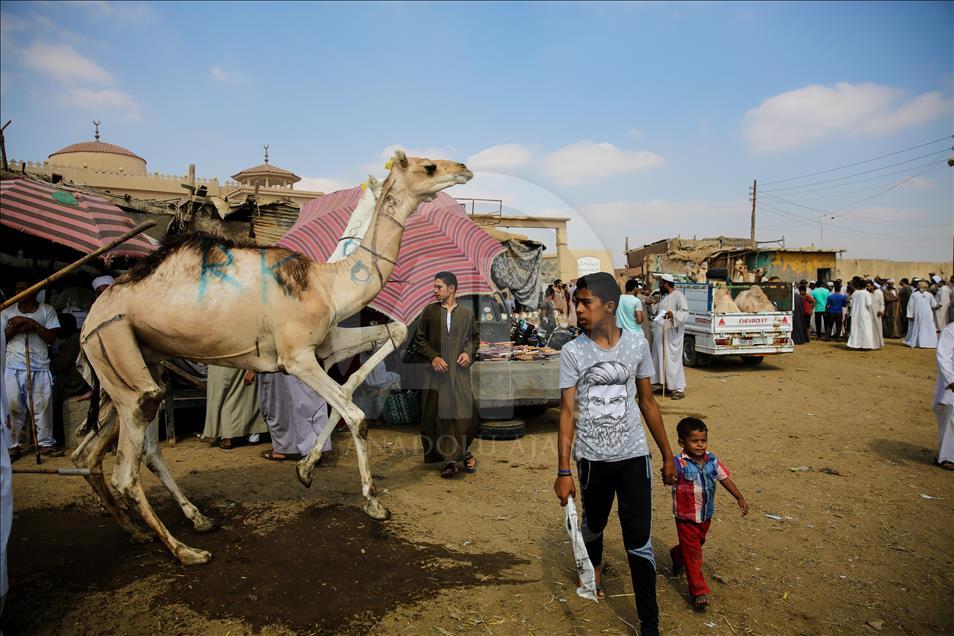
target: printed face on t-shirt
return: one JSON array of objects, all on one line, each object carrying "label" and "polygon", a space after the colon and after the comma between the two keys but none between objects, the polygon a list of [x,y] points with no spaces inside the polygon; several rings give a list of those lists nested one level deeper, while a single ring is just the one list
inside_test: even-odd
[{"label": "printed face on t-shirt", "polygon": [[626,386],[621,384],[612,384],[608,385],[594,385],[589,388],[587,408],[589,420],[600,422],[616,422],[622,420],[625,415],[627,392]]}]

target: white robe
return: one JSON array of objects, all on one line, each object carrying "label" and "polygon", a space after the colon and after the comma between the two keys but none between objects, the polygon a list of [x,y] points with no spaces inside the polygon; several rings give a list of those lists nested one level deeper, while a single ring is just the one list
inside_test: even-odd
[{"label": "white robe", "polygon": [[937,337],[934,313],[937,303],[934,296],[927,291],[915,290],[911,295],[907,307],[908,331],[904,343],[910,347],[917,348],[935,348],[937,344]]},{"label": "white robe", "polygon": [[938,372],[933,402],[933,406],[938,426],[938,462],[954,462],[954,392],[949,387],[954,381],[954,322],[947,325],[942,332],[937,346],[936,357]]},{"label": "white robe", "polygon": [[[674,291],[662,298],[657,306],[657,315],[671,311],[673,315],[672,320],[652,321],[654,373],[652,380],[652,384],[662,384],[663,354],[663,347],[665,347],[665,382],[667,390],[685,392],[686,384],[683,362],[683,345],[686,322],[689,316],[687,301],[682,292]],[[664,341],[664,322],[666,337]]]},{"label": "white robe", "polygon": [[872,303],[871,306],[871,314],[874,325],[874,338],[875,348],[879,349],[884,346],[883,329],[883,322],[879,312],[883,315],[885,310],[885,305],[884,296],[882,290],[876,288],[874,292],[871,292]]},{"label": "white robe", "polygon": [[936,295],[937,308],[935,312],[937,327],[938,330],[943,330],[950,321],[949,315],[951,302],[951,289],[949,285],[945,284],[939,286]]},{"label": "white robe", "polygon": [[[0,613],[3,608],[3,601],[9,591],[7,567],[7,544],[11,533],[13,514],[12,470],[8,452],[9,440],[5,423],[7,419],[7,406],[4,383],[0,382]],[[5,331],[0,328],[0,369],[5,368],[5,356],[6,344]]]},{"label": "white robe", "polygon": [[847,347],[854,349],[878,349],[872,316],[872,295],[866,290],[862,289],[854,292],[851,297],[851,327]]}]

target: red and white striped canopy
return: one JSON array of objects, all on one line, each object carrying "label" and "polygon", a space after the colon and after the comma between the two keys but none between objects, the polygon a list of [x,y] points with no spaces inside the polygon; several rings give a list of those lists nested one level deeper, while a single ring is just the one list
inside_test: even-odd
[{"label": "red and white striped canopy", "polygon": [[[69,247],[85,254],[91,253],[134,228],[136,224],[121,209],[102,198],[83,191],[58,184],[54,185],[22,177],[0,180],[0,223],[13,229]],[[144,235],[138,235],[103,255],[106,260],[117,256],[144,257],[156,248]]]},{"label": "red and white striped canopy", "polygon": [[[407,324],[417,316],[427,304],[434,302],[433,283],[435,274],[441,271],[451,271],[458,277],[458,295],[488,293],[492,291],[490,271],[493,258],[504,250],[503,246],[469,218],[456,200],[442,192],[431,202],[422,204],[406,223],[396,267],[389,280],[370,306],[394,319]],[[362,194],[361,187],[330,193],[304,204],[297,222],[277,244],[302,253],[320,262],[326,261],[334,251]]]}]

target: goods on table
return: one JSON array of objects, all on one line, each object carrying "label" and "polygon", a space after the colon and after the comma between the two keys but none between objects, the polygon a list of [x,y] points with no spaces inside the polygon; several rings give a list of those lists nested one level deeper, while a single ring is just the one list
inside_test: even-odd
[{"label": "goods on table", "polygon": [[516,345],[512,342],[506,342],[492,343],[482,342],[477,352],[477,360],[494,360],[499,361],[514,360],[527,361],[542,360],[560,356],[560,351],[547,347],[538,347],[527,345]]}]

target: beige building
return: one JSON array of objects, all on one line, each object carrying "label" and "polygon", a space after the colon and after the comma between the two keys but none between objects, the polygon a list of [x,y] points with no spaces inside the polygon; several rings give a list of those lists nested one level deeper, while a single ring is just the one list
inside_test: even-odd
[{"label": "beige building", "polygon": [[952,272],[952,263],[907,261],[897,261],[874,259],[861,259],[839,258],[837,266],[837,278],[849,280],[854,276],[878,276],[882,278],[892,278],[899,282],[901,278],[909,278],[915,277],[925,278],[931,272],[947,280]]},{"label": "beige building", "polygon": [[157,171],[149,172],[146,159],[124,147],[100,140],[99,124],[96,122],[95,139],[70,145],[51,153],[45,161],[10,161],[10,169],[18,172],[23,171],[47,178],[90,187],[117,195],[146,200],[162,201],[177,200],[189,194],[182,184],[194,185],[196,189],[205,188],[205,194],[232,201],[243,200],[249,195],[258,193],[258,201],[262,204],[284,201],[300,208],[303,202],[321,196],[322,192],[295,190],[293,185],[301,179],[292,172],[269,163],[268,149],[265,145],[265,160],[262,164],[239,171],[229,180],[220,182],[217,177],[205,178],[196,177],[194,167],[190,165],[185,175],[161,174]]}]

